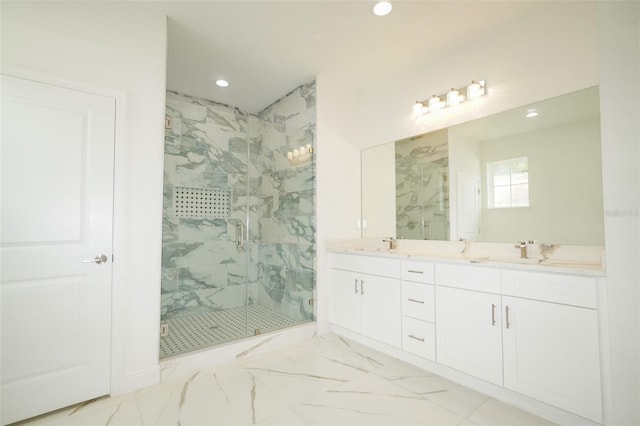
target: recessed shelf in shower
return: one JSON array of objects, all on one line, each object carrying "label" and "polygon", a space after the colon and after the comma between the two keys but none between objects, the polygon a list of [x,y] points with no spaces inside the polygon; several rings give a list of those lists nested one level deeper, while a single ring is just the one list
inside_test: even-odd
[{"label": "recessed shelf in shower", "polygon": [[201,219],[206,218],[229,218],[231,210],[231,190],[219,188],[204,188],[192,187],[174,186],[173,194],[174,206],[174,210],[176,217]]}]

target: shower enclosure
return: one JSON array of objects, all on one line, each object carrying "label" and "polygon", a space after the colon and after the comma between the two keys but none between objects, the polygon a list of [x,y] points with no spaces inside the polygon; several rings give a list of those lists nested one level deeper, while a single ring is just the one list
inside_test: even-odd
[{"label": "shower enclosure", "polygon": [[396,237],[403,239],[438,240],[449,240],[449,191],[448,176],[449,172],[448,161],[448,131],[445,129],[395,142],[396,186]]},{"label": "shower enclosure", "polygon": [[311,83],[300,87],[258,114],[249,114],[237,108],[172,92],[167,92],[167,115],[165,144],[161,326],[160,357],[167,357],[291,326],[313,320],[313,302],[315,283],[315,165],[313,152],[315,127],[315,85]]}]

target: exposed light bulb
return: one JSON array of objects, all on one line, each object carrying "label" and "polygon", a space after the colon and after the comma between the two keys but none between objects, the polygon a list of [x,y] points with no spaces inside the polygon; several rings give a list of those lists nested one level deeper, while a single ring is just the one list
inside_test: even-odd
[{"label": "exposed light bulb", "polygon": [[444,106],[442,101],[438,96],[434,95],[429,99],[428,106],[429,111],[434,111],[440,109]]},{"label": "exposed light bulb", "polygon": [[420,115],[426,112],[426,107],[422,102],[418,101],[417,100],[413,107],[413,111],[414,115]]},{"label": "exposed light bulb", "polygon": [[377,16],[384,16],[390,13],[393,7],[391,3],[387,1],[380,1],[375,4],[373,8],[373,13]]},{"label": "exposed light bulb", "polygon": [[217,79],[219,80],[216,80],[215,84],[220,87],[227,87],[229,86],[229,82],[225,80],[221,79]]},{"label": "exposed light bulb", "polygon": [[467,88],[467,98],[470,100],[475,99],[484,95],[484,85],[479,83],[475,81],[472,81],[470,85]]},{"label": "exposed light bulb", "polygon": [[446,102],[447,106],[453,106],[457,105],[464,100],[464,98],[460,93],[459,91],[453,88],[447,93],[446,98]]}]

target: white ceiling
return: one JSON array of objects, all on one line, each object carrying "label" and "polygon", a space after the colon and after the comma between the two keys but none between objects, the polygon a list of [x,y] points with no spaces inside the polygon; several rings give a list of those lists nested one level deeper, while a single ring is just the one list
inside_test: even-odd
[{"label": "white ceiling", "polygon": [[[273,1],[269,0],[236,1],[175,1],[141,2],[145,6],[168,16],[168,53],[167,88],[171,90],[220,102],[257,113],[301,84],[311,81],[316,75],[325,74],[336,78],[348,87],[358,91],[390,77],[395,69],[406,69],[480,36],[541,7],[541,1],[415,1],[393,1],[394,9],[387,17],[377,17],[370,11],[374,1],[364,0],[347,1],[321,0]],[[225,78],[232,84],[227,88],[218,88],[213,83],[218,78]]]}]

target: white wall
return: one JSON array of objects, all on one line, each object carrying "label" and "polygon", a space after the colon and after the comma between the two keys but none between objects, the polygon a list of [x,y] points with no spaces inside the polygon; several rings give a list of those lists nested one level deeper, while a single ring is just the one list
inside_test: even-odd
[{"label": "white wall", "polygon": [[607,290],[609,317],[609,335],[611,351],[610,367],[612,379],[611,424],[624,425],[640,425],[640,290],[640,119],[640,2],[602,2],[599,6],[599,35],[601,118],[605,229],[605,243],[607,254]]},{"label": "white wall", "polygon": [[63,82],[100,88],[117,95],[116,176],[115,180],[113,308],[114,340],[112,392],[117,393],[159,382],[158,348],[159,342],[160,278],[163,147],[163,125],[165,98],[166,42],[166,19],[162,16],[153,15],[139,6],[124,2],[6,2],[1,3],[2,71],[41,77],[50,82]]},{"label": "white wall", "polygon": [[358,131],[358,122],[354,121],[353,112],[358,110],[359,106],[355,94],[327,75],[319,75],[316,80],[317,100],[316,106],[317,110],[316,202],[317,278],[316,284],[317,298],[316,312],[319,332],[328,330],[328,265],[328,256],[326,250],[327,239],[346,238],[360,238],[360,231],[355,225],[361,214],[360,186],[360,141]]},{"label": "white wall", "polygon": [[363,225],[362,236],[366,238],[387,238],[396,236],[396,182],[395,143],[388,143],[371,149],[363,150],[361,154],[362,180],[362,207]]}]

